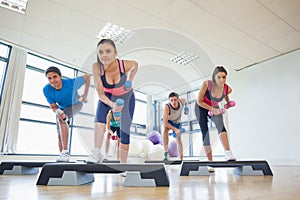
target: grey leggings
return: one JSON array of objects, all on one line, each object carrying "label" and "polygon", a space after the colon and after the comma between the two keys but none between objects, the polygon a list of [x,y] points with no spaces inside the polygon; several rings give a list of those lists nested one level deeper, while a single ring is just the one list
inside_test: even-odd
[{"label": "grey leggings", "polygon": [[208,126],[208,118],[209,116],[214,123],[217,129],[219,134],[222,132],[227,132],[226,128],[225,128],[223,120],[223,116],[222,114],[218,115],[215,115],[211,117],[208,114],[208,110],[199,106],[198,104],[195,104],[195,114],[201,129],[202,134],[203,146],[209,146],[210,144],[210,140]]}]

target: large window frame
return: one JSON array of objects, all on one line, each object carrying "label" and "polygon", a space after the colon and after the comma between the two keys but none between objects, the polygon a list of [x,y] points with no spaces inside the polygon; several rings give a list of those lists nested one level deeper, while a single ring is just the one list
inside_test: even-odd
[{"label": "large window frame", "polygon": [[[32,154],[45,155],[54,155],[58,154],[57,135],[55,119],[55,114],[50,110],[49,105],[42,93],[42,89],[48,82],[44,74],[45,70],[50,66],[55,66],[59,67],[64,78],[73,78],[77,76],[79,72],[86,73],[73,67],[60,63],[32,53],[28,53],[28,60],[26,66],[23,97],[22,97],[20,121],[19,136],[17,147],[17,154],[27,154],[34,155]],[[70,121],[69,138],[69,152],[74,155],[71,148],[75,148],[72,142],[74,135],[74,130],[81,129],[93,130],[93,128],[80,125],[77,126],[74,122],[77,116],[76,116]],[[38,81],[34,84],[40,84],[42,78],[44,81],[41,85],[38,91],[30,93],[33,97],[26,97],[26,93],[30,92],[29,90],[33,86],[27,86],[29,79]],[[34,145],[30,144],[30,140],[26,140],[26,138],[30,138],[32,134],[36,134],[34,138],[38,138],[41,146],[33,149],[33,146],[39,146],[38,141]],[[93,113],[80,112],[78,115],[83,116],[94,116]],[[86,154],[86,149],[79,147],[79,152],[77,149],[78,154]],[[46,127],[41,131],[33,131],[38,129],[38,127]],[[32,130],[26,129],[27,125],[33,127]],[[25,133],[24,130],[31,132],[32,133]],[[47,147],[48,151],[44,149],[44,145]],[[41,133],[44,136],[39,138]],[[40,113],[40,115],[36,115],[36,113]],[[45,142],[43,138],[47,138]],[[35,78],[31,77],[29,76],[34,76]]]},{"label": "large window frame", "polygon": [[0,106],[2,101],[2,96],[6,80],[7,69],[8,67],[11,51],[11,46],[5,44],[0,42]]}]

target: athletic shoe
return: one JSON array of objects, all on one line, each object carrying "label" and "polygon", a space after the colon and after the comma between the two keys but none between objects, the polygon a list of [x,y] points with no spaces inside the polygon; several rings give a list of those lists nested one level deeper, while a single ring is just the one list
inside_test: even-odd
[{"label": "athletic shoe", "polygon": [[212,167],[208,166],[207,167],[209,173],[214,173],[215,171],[216,170]]},{"label": "athletic shoe", "polygon": [[68,153],[61,153],[61,154],[57,160],[55,161],[58,162],[69,162],[69,159],[70,157]]},{"label": "athletic shoe", "polygon": [[96,163],[94,164],[98,163],[102,163],[102,155],[100,149],[93,149],[92,152],[92,154],[90,154],[87,160],[87,163]]},{"label": "athletic shoe", "polygon": [[121,177],[126,177],[126,172],[123,172],[121,173],[120,174]]},{"label": "athletic shoe", "polygon": [[228,161],[235,161],[236,159],[233,155],[231,151],[230,150],[226,150],[224,153],[225,155],[225,159]]}]

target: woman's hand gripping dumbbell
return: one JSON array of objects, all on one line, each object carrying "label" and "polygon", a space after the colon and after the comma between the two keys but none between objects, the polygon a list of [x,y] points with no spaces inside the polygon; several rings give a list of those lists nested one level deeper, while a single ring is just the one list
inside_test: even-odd
[{"label": "woman's hand gripping dumbbell", "polygon": [[[117,105],[115,106],[123,107],[124,105],[124,100],[120,98],[118,98],[115,103]],[[120,117],[121,115],[121,111],[115,111],[115,108],[113,108],[113,115],[116,117]]]},{"label": "woman's hand gripping dumbbell", "polygon": [[[215,108],[213,109],[219,110],[219,113],[217,114],[216,115],[223,114],[227,111],[223,108],[219,109]],[[213,116],[215,115],[214,112],[211,110],[209,110],[208,113],[208,115],[212,117]]]},{"label": "woman's hand gripping dumbbell", "polygon": [[130,76],[132,72],[135,68],[135,66],[131,66],[133,67],[128,71],[127,78],[127,79],[124,84],[124,90],[128,91],[129,90],[132,88],[132,82],[130,80]]},{"label": "woman's hand gripping dumbbell", "polygon": [[233,107],[236,105],[236,102],[234,101],[230,101],[230,102],[224,105],[225,110],[226,109],[230,109],[228,108]]},{"label": "woman's hand gripping dumbbell", "polygon": [[[224,109],[230,109],[228,108],[233,107],[237,104],[236,103],[235,101],[231,101],[223,106],[225,107],[218,110],[220,110],[220,114],[223,114],[227,111]],[[209,116],[213,116],[215,114],[210,110],[208,113]]]}]

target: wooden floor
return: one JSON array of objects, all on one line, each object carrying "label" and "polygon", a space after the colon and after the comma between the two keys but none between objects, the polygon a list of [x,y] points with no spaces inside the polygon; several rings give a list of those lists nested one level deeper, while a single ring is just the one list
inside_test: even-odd
[{"label": "wooden floor", "polygon": [[[143,199],[143,200],[150,199],[215,199],[227,200],[228,199],[266,199],[279,200],[300,199],[299,195],[300,189],[300,166],[289,167],[277,166],[271,166],[274,176],[238,176],[233,174],[233,169],[229,168],[216,168],[214,175],[208,176],[179,176],[180,170],[180,165],[170,165],[166,166],[170,182],[170,187],[123,187],[124,178],[117,174],[95,174],[95,181],[89,184],[80,186],[36,186],[38,175],[0,175],[0,199],[28,199],[32,200],[37,199],[70,199],[74,200],[79,199],[128,199],[132,200]],[[6,160],[5,156],[1,156],[1,161]]]}]

